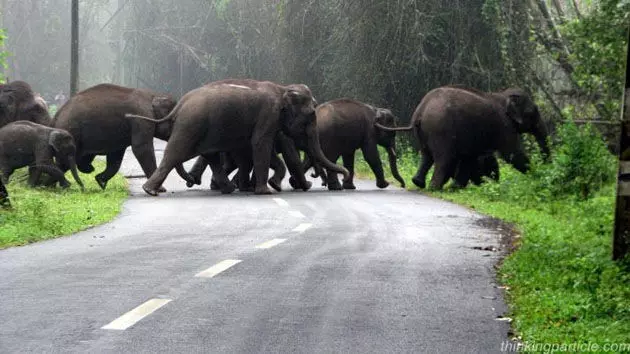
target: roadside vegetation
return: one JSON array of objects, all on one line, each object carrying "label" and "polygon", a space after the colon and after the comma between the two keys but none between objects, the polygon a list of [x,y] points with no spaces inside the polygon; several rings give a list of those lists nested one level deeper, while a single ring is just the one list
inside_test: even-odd
[{"label": "roadside vegetation", "polygon": [[[516,334],[523,340],[533,342],[568,343],[576,342],[609,343],[630,343],[630,261],[616,263],[611,260],[611,244],[614,213],[617,159],[609,153],[599,133],[589,125],[581,127],[569,122],[558,129],[551,162],[543,164],[539,155],[533,152],[532,171],[523,175],[506,164],[501,164],[501,182],[488,181],[480,186],[470,186],[464,189],[456,189],[449,185],[442,191],[421,192],[463,205],[513,224],[521,235],[517,239],[516,250],[505,259],[499,270],[499,281],[509,288],[506,293]],[[419,191],[410,181],[418,166],[418,156],[409,149],[402,149],[399,159],[400,172],[408,183],[408,190]],[[359,157],[357,161],[357,172],[360,176],[373,177],[368,165]],[[394,181],[390,174],[387,180]]]},{"label": "roadside vegetation", "polygon": [[[12,209],[0,209],[0,249],[12,246],[17,246],[69,234],[111,221],[120,212],[122,204],[128,195],[127,183],[123,176],[119,174],[109,181],[107,189],[103,191],[94,180],[93,175],[80,174],[85,186],[85,191],[81,192],[80,188],[73,183],[70,188],[63,190],[59,188],[30,188],[27,184],[27,169],[21,169],[13,174],[7,188],[10,194]],[[104,163],[100,161],[95,161],[96,170],[101,171],[104,167]]]}]

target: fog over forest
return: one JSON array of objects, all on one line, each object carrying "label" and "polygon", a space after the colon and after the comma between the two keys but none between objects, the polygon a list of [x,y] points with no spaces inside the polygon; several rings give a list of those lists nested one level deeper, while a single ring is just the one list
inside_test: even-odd
[{"label": "fog over forest", "polygon": [[[405,122],[423,95],[431,89],[444,84],[464,84],[484,90],[496,90],[517,84],[535,93],[548,119],[567,115],[566,106],[590,118],[611,119],[617,113],[622,83],[614,74],[623,70],[623,59],[615,57],[614,47],[609,58],[589,63],[591,68],[585,71],[576,50],[582,45],[576,35],[581,29],[573,21],[606,10],[606,4],[619,1],[546,0],[400,0],[394,1],[283,0],[80,0],[80,89],[104,82],[166,91],[178,96],[207,82],[230,77],[243,77],[309,85],[320,102],[346,96],[392,108]],[[70,0],[2,0],[2,26],[7,36],[5,47],[10,52],[5,77],[27,81],[49,101],[62,89],[67,96],[69,90]],[[624,28],[602,30],[601,36],[619,36],[620,49],[625,42]],[[607,78],[592,70],[607,70],[611,75]]]}]

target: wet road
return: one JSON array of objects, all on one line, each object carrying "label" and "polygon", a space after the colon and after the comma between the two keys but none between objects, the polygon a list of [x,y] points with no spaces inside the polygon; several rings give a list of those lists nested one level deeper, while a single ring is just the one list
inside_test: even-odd
[{"label": "wet road", "polygon": [[[499,246],[498,235],[477,225],[480,216],[464,208],[392,187],[379,191],[373,182],[359,182],[357,191],[329,192],[318,186],[308,192],[285,192],[263,197],[240,193],[224,196],[208,190],[209,172],[204,176],[203,188],[188,189],[173,171],[165,185],[170,192],[157,198],[145,195],[140,188],[145,179],[130,179],[132,194],[115,222],[67,237],[0,252],[0,353],[50,352],[229,353],[276,352],[339,353],[499,352],[508,332],[508,324],[495,319],[505,311],[500,292],[496,287],[493,268],[499,254],[476,250],[472,247]],[[139,168],[129,152],[123,169],[127,175],[138,174]]]}]

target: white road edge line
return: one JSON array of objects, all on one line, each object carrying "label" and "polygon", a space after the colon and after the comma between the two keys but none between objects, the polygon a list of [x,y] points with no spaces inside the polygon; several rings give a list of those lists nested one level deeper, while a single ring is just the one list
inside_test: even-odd
[{"label": "white road edge line", "polygon": [[171,299],[163,299],[155,298],[147,301],[141,305],[124,314],[108,324],[102,327],[102,329],[111,330],[125,330],[130,327],[168,303],[172,301]]},{"label": "white road edge line", "polygon": [[220,262],[205,270],[195,275],[195,277],[211,278],[230,268],[239,263],[243,261],[239,260],[229,259]]},{"label": "white road edge line", "polygon": [[273,239],[258,245],[254,247],[256,248],[259,249],[268,249],[278,245],[286,241],[288,239]]},{"label": "white road edge line", "polygon": [[305,218],[305,215],[298,211],[292,210],[288,212],[290,213],[289,214],[295,217],[301,218]]},{"label": "white road edge line", "polygon": [[304,232],[311,227],[312,227],[312,224],[308,223],[302,223],[292,230],[294,232],[302,233]]},{"label": "white road edge line", "polygon": [[279,206],[284,207],[289,207],[289,203],[284,200],[284,199],[276,197],[277,198],[273,198],[273,199]]}]

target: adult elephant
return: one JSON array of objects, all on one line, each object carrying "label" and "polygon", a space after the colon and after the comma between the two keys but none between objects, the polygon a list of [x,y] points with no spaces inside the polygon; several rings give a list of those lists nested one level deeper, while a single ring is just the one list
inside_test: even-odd
[{"label": "adult elephant", "polygon": [[417,107],[408,127],[396,128],[380,127],[390,131],[412,130],[419,142],[422,161],[416,174],[412,180],[420,189],[425,187],[426,174],[435,162],[435,168],[430,187],[439,190],[454,174],[457,167],[464,178],[469,175],[479,157],[497,151],[504,160],[524,174],[529,168],[529,160],[524,151],[520,135],[524,133],[530,133],[534,135],[544,155],[548,155],[547,132],[537,107],[529,95],[519,88],[512,88],[499,92],[484,92],[460,86],[445,86],[433,90],[426,94]]},{"label": "adult elephant", "polygon": [[257,177],[254,192],[258,194],[271,194],[267,184],[270,162],[274,141],[279,131],[294,139],[306,139],[309,152],[326,167],[348,176],[347,170],[327,160],[324,155],[319,144],[313,101],[313,97],[304,89],[298,89],[295,85],[285,86],[271,82],[250,80],[250,85],[223,83],[201,87],[187,93],[168,116],[159,121],[145,118],[157,122],[174,121],[172,134],[159,167],[143,186],[144,191],[154,196],[171,170],[191,158],[200,155],[207,160],[219,185],[224,191],[230,184],[226,174],[221,165],[219,154],[223,152],[236,152],[236,156],[241,156],[242,151],[251,151],[252,160],[250,165],[243,158],[239,163],[239,178],[247,179],[252,166]]},{"label": "adult elephant", "polygon": [[[321,174],[329,190],[356,189],[353,182],[354,172],[354,159],[356,150],[361,149],[364,157],[376,177],[376,185],[380,188],[385,188],[390,184],[385,179],[382,164],[377,145],[383,146],[387,150],[391,172],[394,177],[404,189],[405,183],[398,171],[396,157],[395,133],[381,129],[376,124],[389,127],[395,126],[397,119],[389,109],[375,107],[350,98],[342,98],[323,103],[317,107],[316,112],[318,129],[323,152],[330,161],[335,162],[342,156],[344,167],[349,171],[350,176],[347,180],[340,184],[334,171],[327,170],[325,174]],[[311,160],[307,157],[304,164],[304,171],[311,167]]]},{"label": "adult elephant", "polygon": [[[273,150],[271,155],[270,168],[275,172],[268,181],[269,185],[277,191],[282,191],[281,183],[285,176],[287,167],[291,175],[290,184],[295,189],[299,189],[306,191],[311,188],[312,183],[306,180],[298,152],[294,141],[281,132],[279,132],[276,137]],[[268,83],[250,79],[226,79],[207,83],[203,87],[209,87],[218,86],[229,84],[264,90],[268,88]],[[194,182],[188,182],[186,186],[191,187],[195,184],[201,184],[201,177],[209,163],[200,155],[188,172]],[[251,158],[248,156],[236,156],[235,152],[223,153],[223,168],[228,175],[238,168],[236,160]],[[256,176],[254,171],[252,178],[242,182],[238,174],[234,177],[233,181],[238,188],[242,190],[247,190],[255,185]],[[299,84],[287,85],[287,88],[301,93],[313,97],[313,105],[317,107],[317,102],[308,86]],[[220,189],[217,183],[213,176],[210,187],[215,190]],[[309,153],[304,141],[300,141],[301,147]],[[278,152],[282,155],[286,164],[278,157]]]},{"label": "adult elephant", "polygon": [[63,105],[56,114],[53,120],[53,126],[68,131],[74,137],[77,147],[77,162],[80,172],[89,173],[95,171],[92,162],[96,155],[106,155],[106,169],[94,177],[100,187],[105,190],[108,181],[119,171],[126,148],[130,146],[146,177],[150,177],[156,169],[156,161],[153,143],[153,137],[166,141],[170,137],[173,121],[165,120],[157,123],[141,119],[126,119],[125,114],[136,114],[158,119],[165,118],[177,103],[170,95],[145,89],[138,89],[109,84],[99,84],[78,93]]},{"label": "adult elephant", "polygon": [[42,172],[47,173],[65,188],[69,186],[69,182],[65,179],[64,174],[58,167],[59,166],[70,169],[77,184],[83,189],[83,184],[78,175],[75,159],[76,148],[73,138],[67,131],[46,126],[28,121],[17,121],[0,128],[0,166],[1,178],[4,183],[8,183],[9,178],[15,169],[29,166],[29,185],[35,186]]},{"label": "adult elephant", "polygon": [[0,128],[12,122],[20,120],[30,121],[44,125],[51,125],[51,119],[46,105],[40,97],[34,93],[30,85],[23,81],[14,81],[9,83],[0,85]]}]

